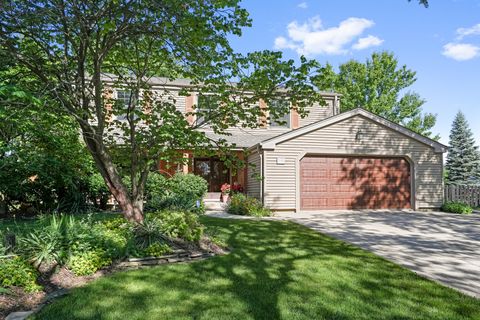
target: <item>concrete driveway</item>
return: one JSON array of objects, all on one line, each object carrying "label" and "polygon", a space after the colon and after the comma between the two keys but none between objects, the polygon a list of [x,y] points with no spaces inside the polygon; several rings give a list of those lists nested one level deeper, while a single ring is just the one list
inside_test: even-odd
[{"label": "concrete driveway", "polygon": [[316,212],[286,213],[276,214],[278,218],[291,220],[309,227],[320,232],[351,243],[408,268],[421,275],[457,289],[467,294],[480,298],[480,214],[474,214],[469,216],[440,213],[401,212],[381,211],[318,211]]}]

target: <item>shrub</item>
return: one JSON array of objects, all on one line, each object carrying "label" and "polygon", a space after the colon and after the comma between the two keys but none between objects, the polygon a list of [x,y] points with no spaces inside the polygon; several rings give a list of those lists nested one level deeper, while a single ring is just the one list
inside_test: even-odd
[{"label": "shrub", "polygon": [[114,231],[119,231],[128,229],[129,223],[124,217],[119,216],[112,219],[110,219],[104,220],[99,222],[99,224],[103,225],[106,229]]},{"label": "shrub", "polygon": [[470,214],[474,211],[473,210],[470,206],[461,202],[457,202],[453,201],[452,202],[448,202],[444,203],[441,209],[445,212],[455,213],[464,214]]},{"label": "shrub", "polygon": [[198,220],[198,216],[193,213],[186,211],[179,211],[181,210],[173,211],[169,210],[155,213],[151,215],[158,219],[161,232],[169,237],[176,238],[180,238],[187,241],[198,241],[203,234],[204,229],[202,224]]},{"label": "shrub", "polygon": [[107,187],[102,176],[98,173],[94,173],[88,177],[87,184],[87,195],[90,201],[93,203],[94,207],[104,210],[107,208],[107,203],[110,196],[110,192]]},{"label": "shrub", "polygon": [[71,254],[79,252],[83,252],[91,250],[97,247],[100,241],[100,235],[92,228],[93,222],[89,219],[76,219],[72,216],[60,215],[54,215],[49,217],[49,224],[42,228],[36,230],[19,238],[19,251],[21,255],[33,263],[35,267],[39,267],[43,262],[64,264]]},{"label": "shrub", "polygon": [[100,249],[97,249],[93,251],[89,251],[77,254],[71,256],[67,264],[67,266],[75,275],[80,276],[90,275],[94,273],[98,270],[111,264],[112,260],[108,257],[105,251]]},{"label": "shrub", "polygon": [[143,253],[143,256],[148,257],[159,257],[172,252],[172,250],[167,244],[158,242],[150,245],[146,248],[145,249]]},{"label": "shrub", "polygon": [[242,194],[238,193],[233,195],[232,195],[226,209],[228,213],[238,215],[256,216],[259,217],[268,216],[272,213],[268,208],[264,207],[257,199],[252,197],[248,197]]},{"label": "shrub", "polygon": [[24,290],[28,292],[33,292],[38,291],[42,288],[36,283],[37,274],[36,270],[26,261],[19,257],[12,258],[6,258],[0,259],[0,286],[5,288],[7,287],[16,286],[24,288]]},{"label": "shrub", "polygon": [[[208,185],[204,178],[191,174],[184,174],[178,173],[168,179],[157,173],[151,173],[148,178],[145,190],[145,210],[151,212],[165,209],[182,210],[188,210],[199,214],[205,211],[202,200],[208,189]],[[197,207],[197,201],[200,205]]]},{"label": "shrub", "polygon": [[117,217],[117,218],[106,220],[96,223],[94,227],[99,236],[99,241],[97,245],[106,251],[106,255],[113,259],[118,259],[124,257],[127,253],[128,239],[132,237],[131,228],[133,226],[122,217]]},{"label": "shrub", "polygon": [[163,232],[162,232],[160,223],[157,219],[146,217],[142,224],[133,225],[132,228],[134,245],[138,247],[143,249],[149,246],[154,243],[163,241],[167,240]]},{"label": "shrub", "polygon": [[167,209],[175,211],[188,211],[193,212],[197,214],[203,214],[205,211],[205,207],[203,201],[192,196],[188,194],[174,194],[170,193],[170,195],[164,200],[163,205],[161,209]]},{"label": "shrub", "polygon": [[60,254],[61,246],[59,237],[48,229],[40,229],[40,230],[30,233],[19,239],[19,250],[22,256],[29,260],[37,268],[44,263],[58,262],[60,259]]},{"label": "shrub", "polygon": [[168,189],[174,194],[180,195],[183,194],[188,195],[192,197],[196,200],[201,199],[204,197],[208,190],[208,185],[207,181],[203,178],[199,176],[192,174],[188,174],[176,173],[172,178],[168,179]]},{"label": "shrub", "polygon": [[167,179],[162,175],[158,173],[150,173],[147,179],[145,187],[145,211],[152,211],[159,210],[165,207],[165,200],[167,196],[168,192],[166,187],[166,183]]}]

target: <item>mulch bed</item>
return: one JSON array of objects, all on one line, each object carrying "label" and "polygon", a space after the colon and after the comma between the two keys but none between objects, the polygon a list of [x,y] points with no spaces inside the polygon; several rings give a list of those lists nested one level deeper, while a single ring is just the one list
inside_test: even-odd
[{"label": "mulch bed", "polygon": [[203,237],[198,244],[176,243],[181,249],[175,250],[174,254],[156,258],[142,258],[128,259],[117,263],[107,268],[97,271],[95,274],[87,276],[77,276],[65,267],[60,267],[50,266],[43,269],[37,283],[43,286],[43,291],[34,293],[27,293],[22,288],[12,287],[5,293],[0,293],[0,320],[5,319],[11,312],[33,310],[46,303],[50,303],[56,297],[66,294],[70,289],[82,286],[105,275],[124,270],[135,269],[167,263],[186,262],[204,259],[216,255],[222,255],[228,253],[228,249],[223,248],[210,241],[210,239]]},{"label": "mulch bed", "polygon": [[0,294],[0,319],[5,319],[6,316],[12,312],[22,310],[29,310],[33,309],[43,301],[46,296],[45,292],[30,293],[26,293],[22,288],[13,287],[8,290],[8,293],[4,294]]}]

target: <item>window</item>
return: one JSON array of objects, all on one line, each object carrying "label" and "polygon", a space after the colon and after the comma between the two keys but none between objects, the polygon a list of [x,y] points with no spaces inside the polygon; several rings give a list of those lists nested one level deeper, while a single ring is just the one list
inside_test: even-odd
[{"label": "window", "polygon": [[[122,110],[126,110],[129,106],[131,102],[130,100],[131,96],[131,92],[129,91],[117,91],[117,95],[116,99],[117,101],[117,106]],[[119,113],[116,118],[118,120],[126,120],[126,113]]]},{"label": "window", "polygon": [[[123,111],[122,113],[118,112],[118,114],[116,118],[118,120],[126,120],[127,118],[126,112],[127,108],[131,107],[131,105],[135,105],[136,101],[134,96],[132,99],[132,95],[131,91],[117,91],[117,96],[116,98],[117,102],[117,106]],[[138,116],[134,115],[134,119],[138,118],[136,117]],[[137,106],[134,107],[137,108]]]},{"label": "window", "polygon": [[200,125],[209,120],[210,120],[213,115],[213,111],[217,108],[219,99],[217,96],[213,95],[203,95],[199,94],[198,97],[196,111],[197,115],[196,120],[197,125]]},{"label": "window", "polygon": [[277,114],[277,115],[274,114],[270,111],[271,116],[270,117],[270,127],[283,127],[290,128],[290,102],[286,100],[280,99],[276,99],[278,100],[272,100],[270,103],[270,110],[274,110],[280,114],[284,114],[282,116]]}]

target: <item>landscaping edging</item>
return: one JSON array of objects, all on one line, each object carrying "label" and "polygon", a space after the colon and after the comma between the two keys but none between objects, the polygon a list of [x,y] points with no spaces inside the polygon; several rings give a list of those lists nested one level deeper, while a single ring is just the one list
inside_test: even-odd
[{"label": "landscaping edging", "polygon": [[135,269],[143,267],[159,265],[169,263],[185,262],[205,259],[209,257],[215,256],[215,254],[213,253],[193,252],[181,251],[176,253],[159,257],[134,258],[130,258],[116,265],[115,269],[125,270],[126,269]]},{"label": "landscaping edging", "polygon": [[[203,260],[215,256],[216,254],[212,252],[200,252],[178,251],[175,253],[159,257],[131,258],[112,266],[109,273],[113,273],[117,271],[125,271],[166,264],[184,262],[190,262]],[[28,311],[19,311],[11,312],[4,320],[23,320],[30,316],[38,312],[44,307],[55,299],[63,296],[69,293],[70,289],[61,288],[46,295],[42,302],[32,310]]]}]

